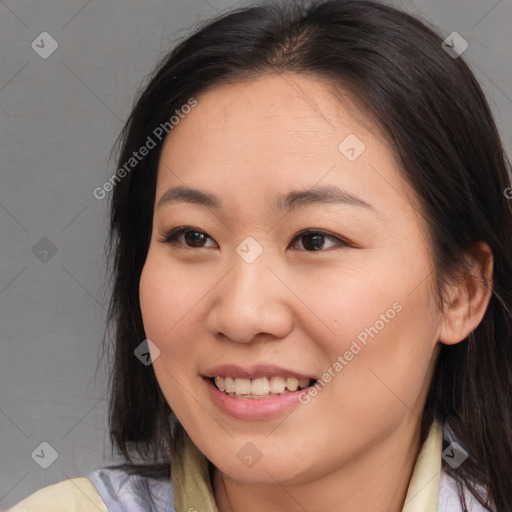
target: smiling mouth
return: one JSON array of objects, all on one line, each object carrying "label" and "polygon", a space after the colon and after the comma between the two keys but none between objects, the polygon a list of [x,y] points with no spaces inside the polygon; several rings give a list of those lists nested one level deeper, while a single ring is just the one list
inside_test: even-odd
[{"label": "smiling mouth", "polygon": [[299,379],[292,377],[273,376],[269,378],[263,377],[253,379],[234,377],[224,377],[218,376],[210,379],[216,388],[233,398],[250,399],[260,399],[276,397],[298,391],[306,388],[317,382],[313,379]]}]

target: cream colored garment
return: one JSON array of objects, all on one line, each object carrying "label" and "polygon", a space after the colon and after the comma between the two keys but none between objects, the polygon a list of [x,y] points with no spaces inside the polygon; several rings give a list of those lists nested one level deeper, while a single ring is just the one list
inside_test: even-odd
[{"label": "cream colored garment", "polygon": [[73,478],[42,488],[19,503],[7,512],[109,512],[106,506],[93,485],[87,478]]},{"label": "cream colored garment", "polygon": [[402,512],[437,512],[439,482],[441,469],[442,437],[442,428],[439,423],[434,422],[431,427],[429,435],[424,444],[416,462],[409,486],[406,498]]},{"label": "cream colored garment", "polygon": [[[208,474],[208,461],[187,437],[183,458],[172,461],[171,470],[176,512],[218,512]],[[39,490],[12,508],[9,512],[108,512],[107,507],[89,480],[85,478],[76,478],[63,481]],[[408,490],[403,512],[436,512],[441,465],[442,429],[438,424],[434,423],[417,459]],[[175,509],[169,503],[169,512]]]}]

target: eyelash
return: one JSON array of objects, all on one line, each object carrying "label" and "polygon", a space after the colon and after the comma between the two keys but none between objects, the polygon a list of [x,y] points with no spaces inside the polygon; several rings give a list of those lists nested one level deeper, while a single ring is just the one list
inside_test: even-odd
[{"label": "eyelash", "polygon": [[[188,232],[200,233],[205,235],[211,239],[205,232],[190,226],[182,226],[173,229],[165,234],[163,239],[158,241],[161,243],[177,246],[183,246],[189,249],[203,249],[208,247],[191,247],[177,241],[179,236]],[[338,246],[345,247],[349,247],[353,246],[350,242],[338,236],[333,235],[326,231],[319,229],[313,229],[309,228],[301,231],[294,236],[292,240],[313,234],[319,235],[336,241]],[[320,249],[318,250],[303,250],[306,252],[325,252],[326,249]],[[329,249],[335,248],[333,246]]]}]

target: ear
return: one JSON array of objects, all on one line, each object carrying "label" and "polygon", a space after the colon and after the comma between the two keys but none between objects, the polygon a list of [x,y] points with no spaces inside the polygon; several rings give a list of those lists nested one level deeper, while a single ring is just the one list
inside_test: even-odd
[{"label": "ear", "polygon": [[464,255],[470,271],[469,273],[465,273],[457,283],[448,285],[446,291],[449,300],[444,312],[439,335],[439,341],[448,345],[452,345],[461,342],[477,327],[483,318],[491,297],[493,272],[493,255],[491,250],[485,242],[481,241],[474,244]]}]

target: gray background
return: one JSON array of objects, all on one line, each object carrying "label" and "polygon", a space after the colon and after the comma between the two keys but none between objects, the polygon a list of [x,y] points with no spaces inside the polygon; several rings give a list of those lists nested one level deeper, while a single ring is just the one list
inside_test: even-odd
[{"label": "gray background", "polygon": [[[71,477],[82,476],[94,468],[113,462],[108,439],[105,374],[101,365],[95,378],[105,320],[107,295],[103,247],[107,228],[107,201],[95,199],[91,193],[115,171],[115,161],[109,161],[109,152],[128,114],[138,86],[164,52],[196,24],[227,8],[250,3],[218,0],[152,0],[144,3],[131,0],[77,0],[59,1],[0,0],[0,348],[0,509],[6,509],[40,487]],[[444,37],[456,30],[469,42],[469,49],[463,54],[473,68],[488,97],[510,155],[512,146],[512,0],[411,0],[394,3],[439,26]],[[42,59],[30,45],[43,32],[48,32],[58,43],[58,48],[48,59]],[[59,455],[47,470],[40,467],[31,455],[42,442],[48,442]],[[44,448],[39,461],[49,460],[49,450]]]}]

